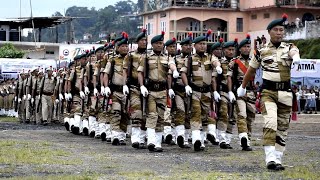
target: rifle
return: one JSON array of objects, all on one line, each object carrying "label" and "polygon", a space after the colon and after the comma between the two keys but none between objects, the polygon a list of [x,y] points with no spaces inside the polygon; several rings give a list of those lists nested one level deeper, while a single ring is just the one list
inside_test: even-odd
[{"label": "rifle", "polygon": [[14,109],[15,107],[15,112],[19,111],[18,110],[18,106],[19,92],[19,78],[16,84],[15,95],[16,99],[15,97],[15,106]]},{"label": "rifle", "polygon": [[[61,89],[59,86],[59,88],[61,92],[59,93],[63,94],[64,94],[64,93],[63,89],[65,88],[63,88],[65,84],[65,78],[66,74],[65,76],[64,74],[62,84],[61,85]],[[63,114],[64,112],[64,106],[65,98],[61,100],[60,113]]]},{"label": "rifle", "polygon": [[37,113],[39,113],[40,109],[41,100],[43,92],[45,79],[45,74],[42,79],[42,81],[39,94],[39,98],[38,102]]},{"label": "rifle", "polygon": [[[188,63],[187,61],[188,65],[187,72],[188,85],[191,86],[192,82],[192,57],[190,52],[190,55],[188,57]],[[192,109],[192,95],[191,95],[187,97],[187,105],[186,116],[190,117],[189,118],[191,117]]]},{"label": "rifle", "polygon": [[[171,114],[176,107],[176,103],[174,99],[176,98],[172,98],[171,100],[170,98],[171,104]],[[176,59],[177,51],[177,45],[176,45],[174,58],[174,62],[176,65],[177,67],[177,57]],[[174,78],[172,84],[172,88],[175,92],[175,86],[178,78]]]},{"label": "rifle", "polygon": [[[112,58],[111,63],[110,69],[110,73],[108,77],[109,77],[108,80],[109,80],[108,83],[109,88],[111,89],[113,84],[112,85],[112,81],[114,73],[114,68],[115,62],[114,58]],[[106,101],[107,99],[106,111],[108,110],[109,102],[112,95],[112,91],[111,94],[107,97]]]},{"label": "rifle", "polygon": [[[238,69],[239,65],[235,62],[233,68],[232,84],[232,88],[231,90],[235,95],[237,94],[238,82]],[[236,102],[230,102],[228,106],[229,108],[228,112],[229,122],[230,123],[233,125],[235,125],[236,122],[234,114],[234,110]],[[235,46],[236,51],[235,56],[237,56],[239,54],[238,45],[237,41],[235,41],[236,45]]]},{"label": "rifle", "polygon": [[[84,105],[85,107],[84,103],[85,105],[85,99],[80,98],[82,99],[81,102],[82,100],[81,107],[81,115],[83,115],[85,109]],[[85,67],[82,67],[81,72],[82,70],[82,76],[84,79],[84,76],[86,69]],[[85,88],[84,84],[84,80],[82,78],[82,84],[81,82],[82,87],[82,91],[84,91],[84,86]]]},{"label": "rifle", "polygon": [[[147,49],[146,47],[146,52],[144,64],[144,75],[143,73],[144,79],[144,85],[148,90],[149,82],[149,66],[147,53]],[[147,110],[148,95],[147,97],[143,96],[143,104],[142,113],[143,117],[146,117],[148,109]]]},{"label": "rifle", "polygon": [[[127,78],[126,82],[128,83],[126,83],[129,88],[131,84],[132,73],[133,59],[131,53],[129,53],[129,63],[127,71]],[[130,107],[129,103],[131,95],[130,88],[129,89],[129,93],[126,98],[125,107],[126,110],[128,114],[129,112]]]}]

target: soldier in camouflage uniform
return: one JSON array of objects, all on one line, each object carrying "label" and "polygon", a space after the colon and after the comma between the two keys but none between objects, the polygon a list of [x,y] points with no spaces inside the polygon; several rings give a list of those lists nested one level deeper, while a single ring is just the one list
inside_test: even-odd
[{"label": "soldier in camouflage uniform", "polygon": [[263,141],[267,168],[273,170],[277,171],[286,169],[282,165],[282,159],[285,148],[286,142],[287,131],[289,127],[290,116],[293,103],[293,96],[290,83],[290,75],[291,65],[297,65],[300,61],[300,57],[298,48],[292,44],[283,42],[283,37],[285,32],[284,28],[284,24],[287,20],[287,16],[285,15],[280,19],[273,20],[268,26],[267,29],[270,36],[270,42],[268,43],[262,48],[255,53],[255,55],[249,64],[249,68],[240,87],[238,88],[237,93],[239,97],[245,96],[247,92],[245,88],[255,73],[257,68],[262,66],[263,72],[262,76],[263,80],[261,99],[262,114],[265,122],[263,130]]},{"label": "soldier in camouflage uniform", "polygon": [[[119,54],[109,59],[104,70],[105,76],[104,74],[104,79],[105,93],[107,97],[111,95],[112,90],[112,107],[111,114],[112,114],[110,122],[112,130],[112,145],[126,145],[125,140],[126,136],[127,124],[127,120],[125,117],[125,97],[123,93],[123,82],[125,82],[123,79],[123,63],[124,59],[127,54],[129,49],[128,46],[128,38],[126,34],[125,34],[122,40],[116,43],[117,49]],[[111,68],[114,72],[111,77]],[[112,61],[114,61],[114,67],[112,67]],[[109,81],[110,78],[110,83]]]},{"label": "soldier in camouflage uniform", "polygon": [[[196,54],[191,57],[192,59],[191,64],[189,58],[185,60],[184,66],[180,70],[182,74],[182,80],[185,86],[185,90],[186,94],[192,98],[191,105],[191,119],[190,119],[192,134],[192,142],[195,151],[200,151],[205,149],[204,138],[201,134],[201,127],[204,131],[208,130],[207,138],[212,142],[215,142],[216,134],[216,122],[214,118],[209,116],[209,113],[211,101],[211,88],[213,68],[211,59],[209,57],[206,53],[207,45],[208,31],[207,36],[201,36],[194,39],[193,41],[196,52]],[[188,70],[191,71],[191,77],[187,77],[188,73]],[[187,78],[191,78],[189,82]]]},{"label": "soldier in camouflage uniform", "polygon": [[[240,141],[241,142],[242,150],[247,151],[252,151],[252,148],[250,146],[250,137],[252,130],[252,123],[255,118],[255,95],[253,90],[254,84],[253,78],[246,87],[247,93],[245,97],[238,97],[236,101],[236,105],[237,121],[238,132]],[[247,38],[241,41],[238,47],[239,51],[240,51],[240,55],[235,58],[229,63],[228,68],[227,77],[228,75],[228,86],[230,92],[235,88],[232,87],[239,87],[241,84],[244,76],[249,66],[249,61],[251,60],[250,53],[251,47],[251,43],[250,36],[247,36]],[[235,75],[237,80],[236,82],[232,82],[232,79]]]},{"label": "soldier in camouflage uniform", "polygon": [[[123,78],[125,82],[123,88],[123,92],[127,97],[129,102],[128,103],[129,109],[126,109],[130,116],[130,120],[132,121],[131,138],[132,147],[139,149],[146,149],[146,144],[145,140],[146,136],[146,125],[145,118],[142,118],[141,102],[141,98],[139,90],[138,76],[138,72],[137,70],[140,65],[141,59],[145,58],[146,56],[147,41],[145,28],[141,33],[137,35],[136,40],[138,46],[137,50],[128,54],[125,58],[123,65]],[[128,70],[131,69],[131,72]],[[128,96],[130,92],[130,96]]]}]

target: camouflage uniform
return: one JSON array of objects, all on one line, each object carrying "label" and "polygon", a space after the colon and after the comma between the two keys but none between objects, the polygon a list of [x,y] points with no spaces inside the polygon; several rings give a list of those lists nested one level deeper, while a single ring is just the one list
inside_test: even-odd
[{"label": "camouflage uniform", "polygon": [[[193,91],[192,96],[192,102],[191,117],[190,121],[192,133],[192,142],[196,148],[198,142],[201,142],[201,146],[204,147],[204,137],[201,137],[200,129],[203,128],[204,131],[208,130],[208,135],[215,138],[216,136],[216,120],[212,117],[209,116],[209,113],[211,105],[211,87],[213,70],[211,58],[210,60],[206,53],[202,57],[197,54],[192,56],[192,79],[190,85]],[[180,71],[187,74],[188,66],[188,61],[186,58],[184,65]]]},{"label": "camouflage uniform", "polygon": [[254,56],[249,65],[256,69],[262,66],[263,72],[263,76],[262,74],[263,81],[261,97],[261,107],[264,120],[263,137],[263,145],[265,146],[266,158],[266,163],[273,161],[281,164],[281,158],[282,158],[286,143],[287,131],[289,127],[289,123],[293,96],[290,85],[290,74],[292,59],[289,55],[289,51],[298,51],[298,49],[290,44],[282,42],[277,49],[271,42],[259,50],[260,56]]},{"label": "camouflage uniform", "polygon": [[[250,139],[252,131],[252,124],[255,118],[255,102],[256,98],[253,90],[254,90],[253,80],[247,85],[246,90],[247,88],[247,93],[245,97],[238,97],[235,109],[237,114],[237,119],[236,117],[237,122],[238,132],[240,141],[244,141],[245,140],[241,138],[244,138],[246,139],[248,145],[250,146]],[[242,83],[245,73],[240,67],[241,65],[246,68],[250,67],[249,66],[249,61],[252,59],[245,60],[241,55],[236,58],[233,59],[229,64],[228,69],[227,76],[233,77],[234,68],[234,64],[236,63],[238,64],[237,75],[237,84],[232,85],[238,87],[242,84]]]}]

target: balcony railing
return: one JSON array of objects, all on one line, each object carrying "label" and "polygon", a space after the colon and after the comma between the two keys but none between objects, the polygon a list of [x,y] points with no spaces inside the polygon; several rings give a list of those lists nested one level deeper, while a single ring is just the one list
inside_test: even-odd
[{"label": "balcony railing", "polygon": [[286,5],[297,6],[307,6],[316,7],[320,7],[320,0],[276,0],[276,4],[280,6]]},{"label": "balcony railing", "polygon": [[[217,34],[219,33],[217,32],[212,32],[212,33],[208,38],[208,42],[218,42],[220,38],[223,38],[225,42],[226,41],[228,40],[228,33],[226,32],[220,32],[220,34]],[[184,39],[188,37],[188,34],[190,31],[177,31],[177,41],[179,42]],[[204,36],[206,35],[206,31],[200,32],[202,31],[191,31],[192,35],[193,38],[195,38],[199,36],[204,35]],[[174,33],[172,30],[171,33]],[[219,37],[219,35],[221,36]]]},{"label": "balcony railing", "polygon": [[320,21],[305,21],[305,25],[296,27],[294,26],[287,28],[286,34],[285,35],[285,39],[287,40],[306,39],[319,38],[320,36]]}]

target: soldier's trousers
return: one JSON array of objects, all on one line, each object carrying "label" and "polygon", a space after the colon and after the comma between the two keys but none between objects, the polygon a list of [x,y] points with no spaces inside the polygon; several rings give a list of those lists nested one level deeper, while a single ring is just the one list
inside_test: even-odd
[{"label": "soldier's trousers", "polygon": [[[101,123],[103,123],[110,124],[110,109],[112,108],[108,108],[109,110],[109,111],[106,110],[107,102],[108,104],[107,99],[109,98],[100,95],[99,97],[98,95],[98,102],[99,100],[98,106],[97,113],[96,117],[98,122]],[[103,102],[104,101],[106,102]]]},{"label": "soldier's trousers", "polygon": [[4,97],[0,95],[0,108],[1,110],[4,109]]},{"label": "soldier's trousers", "polygon": [[[40,100],[40,97],[38,96],[36,96],[35,101],[36,106],[35,111],[35,116],[37,125],[38,124],[41,122],[42,118],[42,105],[39,100]],[[38,113],[37,110],[37,109],[39,109]],[[39,106],[41,107],[38,107]]]},{"label": "soldier's trousers", "polygon": [[25,101],[27,100],[21,100],[21,101],[18,105],[18,118],[20,122],[24,122],[26,119],[26,114]]},{"label": "soldier's trousers", "polygon": [[221,131],[226,132],[227,130],[228,125],[230,130],[229,120],[228,111],[228,104],[229,100],[228,97],[228,93],[223,92],[221,91],[220,93],[221,99],[219,103],[220,106],[218,107],[219,109],[218,108],[219,115],[218,113],[217,129]]},{"label": "soldier's trousers", "polygon": [[97,102],[98,104],[98,98],[100,98],[93,95],[88,94],[90,95],[89,99],[90,97],[90,101],[88,114],[89,116],[93,116],[96,117],[98,112],[98,107]]},{"label": "soldier's trousers", "polygon": [[282,91],[272,91],[264,89],[261,94],[261,99],[262,103],[261,104],[262,112],[264,120],[263,137],[263,146],[274,146],[277,151],[284,152],[286,143],[285,141],[287,136],[287,131],[289,127],[289,122],[292,105],[292,92]]},{"label": "soldier's trousers", "polygon": [[126,132],[127,130],[127,119],[124,113],[125,109],[125,97],[122,92],[113,92],[112,97],[112,101],[111,118],[110,122],[112,129],[112,131],[122,132]]},{"label": "soldier's trousers", "polygon": [[209,124],[216,124],[216,120],[209,116],[210,106],[211,100],[211,96],[210,92],[206,93],[202,93],[194,91],[192,95],[192,105],[190,124],[191,122],[191,130],[199,130],[203,127],[207,126]]},{"label": "soldier's trousers", "polygon": [[32,113],[31,110],[31,101],[30,100],[26,100],[25,104],[26,110],[26,119],[31,120]]},{"label": "soldier's trousers", "polygon": [[146,127],[146,123],[145,119],[142,118],[142,110],[141,104],[142,106],[140,95],[140,91],[136,88],[130,88],[130,92],[129,109],[130,118],[132,122],[132,127],[139,127],[143,130],[146,130],[145,125]]},{"label": "soldier's trousers", "polygon": [[83,101],[82,100],[79,95],[73,95],[73,96],[70,114],[73,118],[74,115],[79,115],[80,117],[81,113],[81,110]]},{"label": "soldier's trousers", "polygon": [[187,124],[185,122],[185,108],[184,93],[176,92],[176,95],[174,100],[175,102],[175,104],[173,108],[174,116],[174,120],[175,126],[183,125]]},{"label": "soldier's trousers", "polygon": [[167,94],[165,90],[163,91],[150,91],[149,95],[148,96],[147,107],[148,111],[146,119],[146,127],[148,128],[155,129],[157,133],[158,132],[162,132],[163,131],[164,113],[166,106]]},{"label": "soldier's trousers", "polygon": [[9,96],[7,95],[5,96],[4,97],[4,108],[7,112],[9,109]]},{"label": "soldier's trousers", "polygon": [[42,113],[43,121],[48,121],[46,122],[51,123],[52,118],[53,106],[53,101],[51,96],[48,96],[43,94],[41,98],[43,99],[41,99],[42,107]]},{"label": "soldier's trousers", "polygon": [[251,136],[252,130],[252,124],[255,118],[255,105],[254,101],[250,101],[248,97],[242,97],[237,99],[236,112],[237,110],[237,121],[238,133],[248,133],[249,137]]},{"label": "soldier's trousers", "polygon": [[8,108],[10,109],[14,109],[13,103],[14,99],[14,94],[10,94],[8,98]]}]

